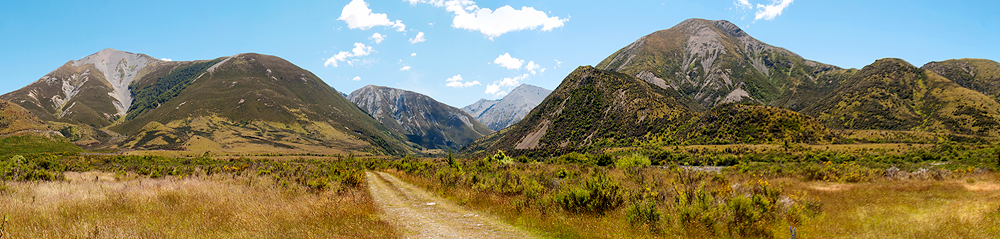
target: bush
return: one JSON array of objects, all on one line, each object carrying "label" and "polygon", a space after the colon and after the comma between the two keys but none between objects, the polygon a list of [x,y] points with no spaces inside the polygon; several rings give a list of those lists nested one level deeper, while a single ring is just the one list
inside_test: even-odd
[{"label": "bush", "polygon": [[643,167],[651,166],[651,162],[649,158],[640,154],[636,153],[633,155],[619,159],[615,164],[617,168],[626,169],[626,168]]},{"label": "bush", "polygon": [[615,181],[606,175],[599,173],[587,179],[584,188],[575,187],[555,196],[555,202],[565,210],[576,213],[583,212],[601,214],[618,208],[624,203],[625,193],[624,189]]},{"label": "bush", "polygon": [[499,164],[504,165],[508,164],[512,164],[516,161],[514,159],[506,155],[502,150],[498,150],[497,153],[492,156],[488,157],[488,161]]},{"label": "bush", "polygon": [[598,166],[603,166],[601,167],[612,165],[615,163],[613,156],[608,154],[602,154],[597,156],[595,161]]},{"label": "bush", "polygon": [[573,152],[558,157],[551,160],[550,163],[563,164],[571,164],[590,165],[594,165],[597,163],[587,155],[575,152]]},{"label": "bush", "polygon": [[644,200],[643,201],[637,202],[631,205],[626,211],[626,218],[631,225],[636,226],[648,226],[650,231],[657,232],[660,230],[659,225],[662,215],[662,213],[657,209],[655,200]]}]

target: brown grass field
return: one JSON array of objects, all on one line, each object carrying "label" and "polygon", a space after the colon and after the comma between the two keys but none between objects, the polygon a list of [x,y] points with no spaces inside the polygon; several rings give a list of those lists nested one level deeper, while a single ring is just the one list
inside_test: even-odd
[{"label": "brown grass field", "polygon": [[184,178],[151,179],[105,173],[89,172],[85,173],[65,173],[66,181],[44,182],[5,182],[0,185],[0,214],[10,215],[3,238],[391,238],[396,236],[396,230],[375,216],[378,210],[366,192],[358,191],[313,193],[301,188],[284,188],[265,177],[252,178],[234,175],[219,175]]}]

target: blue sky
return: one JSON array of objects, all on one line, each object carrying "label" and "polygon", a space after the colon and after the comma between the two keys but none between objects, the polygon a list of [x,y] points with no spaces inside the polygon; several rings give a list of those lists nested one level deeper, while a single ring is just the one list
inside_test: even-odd
[{"label": "blue sky", "polygon": [[0,8],[0,88],[0,94],[16,90],[36,80],[70,60],[76,60],[108,47],[177,61],[210,59],[248,52],[280,56],[312,72],[337,89],[347,93],[368,84],[401,88],[425,94],[458,108],[482,98],[495,99],[522,82],[553,90],[569,72],[581,65],[594,65],[620,48],[649,33],[668,28],[688,18],[721,19],[732,21],[762,42],[792,50],[805,58],[846,68],[860,68],[883,57],[901,58],[919,67],[927,62],[958,58],[983,58],[1000,61],[1000,13],[1000,0],[957,1],[824,1],[788,0],[532,1],[358,0],[303,1],[6,1]]}]

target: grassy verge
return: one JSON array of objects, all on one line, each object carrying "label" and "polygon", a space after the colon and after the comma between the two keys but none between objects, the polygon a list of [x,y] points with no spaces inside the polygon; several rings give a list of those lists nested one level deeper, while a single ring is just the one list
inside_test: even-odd
[{"label": "grassy verge", "polygon": [[242,159],[220,160],[201,158],[188,159],[139,156],[71,156],[34,154],[0,159],[0,198],[0,214],[11,216],[4,233],[11,238],[53,237],[124,238],[384,238],[397,236],[395,228],[375,216],[379,213],[364,185],[363,162],[351,159],[335,160],[285,160],[279,161]]}]

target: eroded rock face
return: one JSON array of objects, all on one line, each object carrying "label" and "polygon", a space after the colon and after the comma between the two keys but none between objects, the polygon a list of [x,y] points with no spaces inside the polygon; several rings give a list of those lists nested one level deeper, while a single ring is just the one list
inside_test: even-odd
[{"label": "eroded rock face", "polygon": [[95,69],[104,75],[104,78],[111,87],[111,92],[107,93],[115,100],[114,105],[118,111],[116,115],[124,115],[131,106],[133,98],[128,86],[135,80],[140,71],[150,63],[158,60],[143,54],[138,54],[126,52],[108,48],[79,60],[70,62],[75,67],[80,67],[89,64],[93,64]]},{"label": "eroded rock face", "polygon": [[82,123],[99,127],[107,126],[126,114],[133,101],[132,93],[128,87],[143,74],[143,69],[160,61],[146,55],[120,51],[108,48],[78,60],[70,61],[23,88],[0,97],[17,104],[31,111],[44,120],[53,120]]},{"label": "eroded rock face", "polygon": [[[688,19],[669,29],[655,32],[643,37],[623,48],[600,63],[596,68],[615,71],[635,76],[662,88],[673,88],[707,109],[721,104],[735,102],[750,102],[767,104],[798,101],[780,99],[791,97],[803,90],[815,89],[817,76],[828,71],[839,70],[835,67],[806,60],[787,50],[769,45],[755,39],[734,24],[725,20],[713,21],[698,19]],[[824,92],[807,92],[811,94]]]}]

